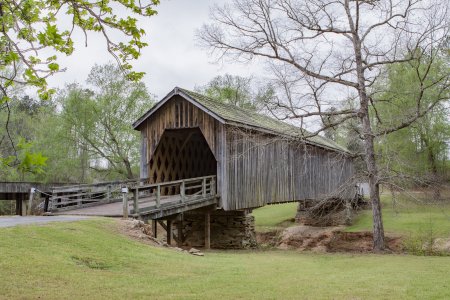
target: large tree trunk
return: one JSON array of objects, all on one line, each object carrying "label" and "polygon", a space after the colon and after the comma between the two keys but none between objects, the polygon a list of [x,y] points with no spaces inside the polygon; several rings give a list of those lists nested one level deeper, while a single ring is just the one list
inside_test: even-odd
[{"label": "large tree trunk", "polygon": [[361,41],[355,28],[352,20],[350,20],[350,25],[354,32],[353,35],[353,42],[355,54],[355,58],[358,83],[358,93],[360,101],[360,106],[359,117],[361,121],[363,133],[365,158],[366,165],[370,190],[370,198],[372,206],[373,224],[373,251],[383,251],[385,248],[384,231],[382,217],[381,205],[379,191],[378,168],[376,162],[374,143],[375,136],[374,136],[370,120],[369,107],[369,98],[366,89],[366,80],[363,67],[363,63],[361,51]]},{"label": "large tree trunk", "polygon": [[124,158],[123,161],[126,169],[126,173],[127,179],[134,179],[134,174],[132,172],[131,164],[127,158]]},{"label": "large tree trunk", "polygon": [[427,155],[431,170],[432,174],[431,179],[431,184],[433,191],[433,200],[437,201],[441,199],[441,195],[439,186],[440,180],[440,176],[439,176],[437,163],[436,156],[434,152],[434,150],[428,139],[424,134],[420,133],[420,136],[426,147],[428,155]]},{"label": "large tree trunk", "polygon": [[379,188],[378,175],[378,170],[375,157],[374,149],[373,136],[366,138],[364,144],[366,156],[366,164],[368,172],[368,178],[370,190],[370,198],[372,207],[373,223],[373,247],[374,251],[381,251],[385,249],[384,229],[383,225],[381,205]]}]

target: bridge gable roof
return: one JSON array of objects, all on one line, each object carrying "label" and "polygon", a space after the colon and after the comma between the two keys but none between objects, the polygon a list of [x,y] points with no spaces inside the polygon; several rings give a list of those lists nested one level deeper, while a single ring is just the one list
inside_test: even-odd
[{"label": "bridge gable roof", "polygon": [[255,112],[251,110],[237,107],[236,106],[216,101],[199,93],[176,87],[167,95],[136,121],[133,125],[134,129],[139,130],[140,125],[169,100],[175,96],[178,95],[210,115],[221,123],[272,134],[279,136],[298,139],[303,139],[306,143],[341,152],[349,152],[346,148],[330,140],[318,135],[305,137],[312,134],[298,127],[265,115]]}]

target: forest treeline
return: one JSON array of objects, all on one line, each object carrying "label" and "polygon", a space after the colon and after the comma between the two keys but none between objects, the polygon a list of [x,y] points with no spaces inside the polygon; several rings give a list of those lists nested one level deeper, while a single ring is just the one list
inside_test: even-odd
[{"label": "forest treeline", "polygon": [[0,119],[2,124],[7,124],[8,133],[5,126],[1,128],[4,139],[1,144],[2,167],[0,171],[0,177],[6,181],[26,181],[82,183],[96,181],[136,178],[139,173],[138,167],[139,157],[139,133],[133,130],[131,125],[142,113],[150,108],[154,102],[144,83],[129,81],[124,72],[115,64],[94,65],[85,84],[76,83],[68,84],[50,100],[37,100],[18,91],[10,103],[8,109],[1,110]]},{"label": "forest treeline", "polygon": [[[86,183],[100,181],[137,178],[139,174],[139,153],[140,141],[139,132],[133,130],[131,124],[156,102],[143,82],[130,82],[116,64],[110,64],[94,66],[84,84],[76,83],[68,84],[50,100],[37,100],[18,90],[9,108],[0,111],[0,120],[2,124],[8,123],[8,132],[1,128],[3,139],[0,150],[3,159],[0,177],[6,181],[23,181]],[[436,103],[429,113],[409,126],[378,138],[376,145],[379,164],[387,183],[402,186],[426,186],[437,183],[445,183],[449,178],[450,171],[449,151],[450,132],[449,101]],[[399,120],[397,116],[402,113],[414,110],[415,98],[421,91],[415,75],[416,67],[406,64],[395,64],[386,69],[386,75],[383,81],[383,92],[378,95],[376,109],[371,110],[371,115],[378,128],[395,125]],[[270,113],[270,103],[276,100],[276,92],[269,82],[262,88],[254,79],[226,74],[214,78],[208,83],[195,89],[218,101],[249,109]],[[360,136],[361,128],[357,122],[350,120],[324,130],[325,136],[345,146],[356,155],[363,152]],[[442,59],[427,72],[433,73],[430,80],[447,72],[448,62]],[[435,91],[431,89],[426,92],[424,100],[434,104]],[[354,106],[354,99],[350,99],[339,108],[329,107],[330,111]],[[334,122],[332,115],[321,119],[325,126]],[[358,165],[360,173],[364,173],[364,165],[361,161]]]}]

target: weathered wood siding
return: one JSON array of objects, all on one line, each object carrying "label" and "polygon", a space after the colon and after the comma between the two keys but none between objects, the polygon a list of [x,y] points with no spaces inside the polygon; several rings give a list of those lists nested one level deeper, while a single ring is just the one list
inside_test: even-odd
[{"label": "weathered wood siding", "polygon": [[[227,127],[227,160],[226,201],[223,208],[230,210],[257,207],[272,203],[278,203],[295,201],[307,199],[323,199],[330,196],[346,184],[348,184],[354,172],[352,161],[348,158],[341,154],[316,147],[306,145],[302,143],[284,140],[279,137],[244,132],[233,127]],[[347,193],[352,192],[347,189]]]},{"label": "weathered wood siding", "polygon": [[[150,178],[150,182],[158,182],[172,180],[188,176],[212,175],[213,171],[217,174],[217,190],[222,207],[226,210],[232,210],[259,207],[267,204],[296,201],[308,199],[322,199],[329,196],[341,188],[353,175],[353,164],[350,159],[339,153],[270,135],[254,132],[244,132],[243,128],[222,124],[205,111],[176,94],[139,126],[142,138],[141,151],[141,176]],[[211,149],[217,168],[203,166],[196,169],[202,171],[191,173],[191,165],[197,166],[195,160],[213,161],[211,157],[207,158],[207,150],[202,156],[189,154],[184,154],[182,158],[172,149],[180,148],[181,143],[176,136],[164,136],[166,130],[179,129],[197,130],[198,127],[206,142],[201,147]],[[199,141],[193,145],[186,144],[189,149],[199,152]],[[182,138],[190,133],[184,134],[180,131]],[[191,159],[188,165],[183,162]],[[156,168],[159,173],[155,176]],[[171,147],[171,151],[165,151]]]},{"label": "weathered wood siding", "polygon": [[[155,158],[161,154],[155,153],[158,146],[161,145],[161,140],[166,129],[179,129],[198,128],[201,132],[209,147],[217,163],[215,172],[218,172],[217,181],[217,187],[220,191],[222,184],[223,172],[224,168],[222,164],[223,160],[219,158],[223,155],[223,145],[225,141],[223,137],[224,132],[222,124],[207,113],[181,97],[176,95],[159,108],[155,113],[140,125],[138,129],[141,131],[141,178],[149,178],[151,183],[161,182],[162,177],[154,180]],[[171,158],[167,167],[179,166],[179,162],[173,162]],[[174,180],[178,176],[171,175],[165,176],[164,180]],[[212,175],[210,171],[205,174],[200,175]],[[189,156],[182,159],[191,159]],[[165,145],[168,141],[163,141]]]},{"label": "weathered wood siding", "polygon": [[216,152],[216,136],[215,132],[220,123],[208,114],[189,102],[179,96],[175,96],[160,108],[149,118],[140,125],[138,129],[142,132],[142,136],[147,140],[147,144],[141,147],[145,148],[147,153],[147,163],[149,162],[150,158],[156,149],[165,129],[190,128],[199,127],[209,146],[214,155]]}]

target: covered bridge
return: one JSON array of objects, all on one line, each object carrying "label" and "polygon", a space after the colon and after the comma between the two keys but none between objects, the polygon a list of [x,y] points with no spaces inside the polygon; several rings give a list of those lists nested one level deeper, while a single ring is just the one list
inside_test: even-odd
[{"label": "covered bridge", "polygon": [[[141,132],[141,178],[146,178],[153,183],[210,175],[217,175],[217,193],[220,198],[219,207],[226,211],[260,207],[267,204],[289,202],[310,199],[323,199],[331,196],[350,197],[352,192],[350,181],[354,172],[352,160],[347,150],[334,142],[319,136],[303,138],[301,130],[297,127],[252,111],[221,103],[197,93],[180,88],[176,88],[134,123],[133,127]],[[167,190],[167,194],[178,192]]]},{"label": "covered bridge", "polygon": [[274,203],[327,199],[331,197],[347,199],[355,195],[351,182],[354,170],[350,153],[344,148],[331,141],[318,136],[304,138],[299,128],[257,113],[215,101],[197,93],[176,88],[132,125],[141,133],[141,161],[140,180],[131,182],[114,182],[72,186],[53,189],[50,201],[50,211],[54,213],[113,216],[132,216],[146,220],[153,220],[153,232],[156,237],[158,224],[166,230],[168,244],[175,237],[179,246],[185,245],[224,248],[241,248],[251,246],[255,243],[253,220],[251,209]]},{"label": "covered bridge", "polygon": [[[194,246],[210,245],[219,248],[240,248],[250,246],[255,242],[251,209],[269,204],[307,200],[321,200],[331,198],[349,198],[354,196],[355,190],[352,184],[354,169],[350,153],[346,149],[331,141],[319,136],[304,138],[303,132],[297,127],[252,111],[221,103],[197,93],[180,88],[175,88],[165,97],[133,124],[133,128],[141,132],[141,179],[150,184],[209,176],[218,179],[212,185],[216,184],[215,191],[217,201],[216,205],[181,212],[176,222],[179,245],[188,244]],[[161,189],[163,195],[175,195],[181,191],[174,186]]]}]

